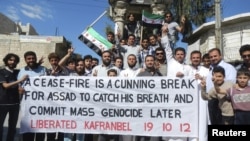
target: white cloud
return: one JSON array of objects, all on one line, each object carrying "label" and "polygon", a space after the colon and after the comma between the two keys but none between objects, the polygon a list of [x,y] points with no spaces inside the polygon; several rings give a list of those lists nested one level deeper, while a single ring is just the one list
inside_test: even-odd
[{"label": "white cloud", "polygon": [[7,12],[6,16],[10,18],[10,19],[14,21],[18,21],[20,19],[18,15],[18,8],[17,10],[14,6],[10,6],[8,7],[7,8]]},{"label": "white cloud", "polygon": [[23,14],[28,17],[34,19],[44,20],[48,18],[52,18],[53,17],[50,13],[50,10],[45,6],[33,5],[23,4],[24,3],[20,4],[20,8],[21,6],[20,10],[22,13]]}]

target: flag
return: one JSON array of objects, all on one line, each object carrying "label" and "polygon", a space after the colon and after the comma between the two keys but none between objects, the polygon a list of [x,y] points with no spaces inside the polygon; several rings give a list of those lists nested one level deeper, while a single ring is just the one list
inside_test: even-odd
[{"label": "flag", "polygon": [[87,29],[83,31],[81,35],[79,36],[79,40],[80,40],[95,52],[99,55],[101,56],[101,53],[106,50],[108,50],[112,48],[113,44],[108,41],[107,39],[102,36],[91,27],[88,27]]},{"label": "flag", "polygon": [[147,24],[162,24],[163,20],[164,20],[164,16],[162,15],[160,15],[152,14],[143,10],[142,15],[142,21]]}]

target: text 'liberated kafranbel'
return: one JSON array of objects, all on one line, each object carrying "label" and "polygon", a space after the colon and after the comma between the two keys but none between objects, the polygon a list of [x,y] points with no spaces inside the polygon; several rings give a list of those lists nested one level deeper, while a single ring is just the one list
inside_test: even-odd
[{"label": "text 'liberated kafranbel'", "polygon": [[23,85],[26,91],[22,98],[21,108],[22,112],[21,129],[21,133],[30,132],[40,132],[57,131],[71,133],[92,133],[113,134],[136,135],[150,135],[161,136],[165,134],[169,136],[184,136],[197,137],[198,133],[197,129],[198,125],[198,86],[196,80],[192,78],[187,79],[147,77],[142,77],[130,79],[126,78],[92,77],[68,77],[64,76],[60,77],[46,76],[29,78]]}]

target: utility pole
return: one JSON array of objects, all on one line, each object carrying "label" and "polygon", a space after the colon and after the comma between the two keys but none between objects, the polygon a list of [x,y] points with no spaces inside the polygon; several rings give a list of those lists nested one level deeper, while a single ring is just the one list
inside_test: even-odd
[{"label": "utility pole", "polygon": [[224,56],[224,54],[223,56],[224,52],[222,44],[222,40],[221,25],[221,0],[215,0],[215,40],[216,48],[220,49],[221,51],[222,58]]}]

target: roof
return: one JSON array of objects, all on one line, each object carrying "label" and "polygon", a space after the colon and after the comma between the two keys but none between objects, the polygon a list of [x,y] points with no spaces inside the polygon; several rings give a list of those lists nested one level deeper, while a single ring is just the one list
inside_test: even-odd
[{"label": "roof", "polygon": [[[201,35],[212,29],[215,29],[215,21],[210,21],[212,22],[208,22],[203,24],[199,27],[193,31],[193,32],[189,37],[187,40],[188,44],[191,44],[198,40]],[[226,27],[224,26],[232,25],[244,22],[249,22],[250,20],[250,13],[243,13],[241,14],[236,15],[229,17],[223,19],[221,23],[221,27]]]}]

